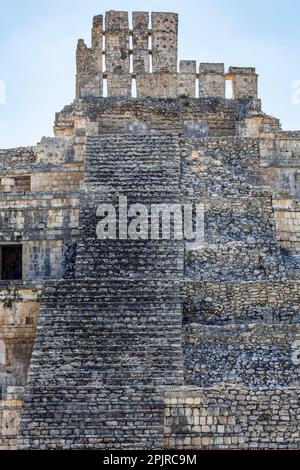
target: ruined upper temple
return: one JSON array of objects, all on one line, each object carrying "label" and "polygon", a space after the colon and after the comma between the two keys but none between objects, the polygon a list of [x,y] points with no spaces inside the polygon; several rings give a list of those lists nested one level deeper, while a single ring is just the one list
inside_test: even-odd
[{"label": "ruined upper temple", "polygon": [[[105,16],[96,16],[93,23],[91,47],[87,47],[83,40],[79,40],[77,50],[77,71],[76,94],[77,98],[92,97],[114,96],[143,98],[147,97],[162,98],[191,97],[210,97],[225,98],[225,85],[226,79],[232,81],[233,99],[250,98],[257,98],[257,77],[254,67],[230,67],[227,74],[222,63],[201,63],[198,72],[195,60],[181,60],[178,64],[178,15],[174,13],[164,13],[132,12],[132,29],[129,28],[129,17],[128,12],[108,11]],[[104,83],[108,89],[104,91]]]},{"label": "ruined upper temple", "polygon": [[[90,48],[80,39],[77,50],[76,99],[55,115],[54,137],[44,137],[35,147],[0,149],[0,449],[300,449],[299,382],[300,316],[300,131],[283,131],[279,120],[264,113],[257,95],[257,75],[253,67],[230,67],[226,73],[223,64],[201,63],[198,71],[194,60],[178,61],[178,16],[173,13],[134,12],[130,29],[128,13],[111,11],[94,18]],[[134,239],[101,240],[96,235],[99,204],[117,205],[119,195],[126,196],[129,204],[196,204],[204,206],[204,244],[191,251],[184,240]],[[232,97],[226,97],[226,80],[232,83]]]}]

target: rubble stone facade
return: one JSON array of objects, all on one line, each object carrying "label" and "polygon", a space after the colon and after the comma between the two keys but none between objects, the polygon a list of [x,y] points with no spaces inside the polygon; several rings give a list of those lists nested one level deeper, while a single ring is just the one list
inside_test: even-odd
[{"label": "rubble stone facade", "polygon": [[[195,449],[300,448],[299,380],[300,320],[300,132],[283,132],[278,120],[263,113],[258,95],[258,78],[254,68],[230,67],[227,73],[223,64],[201,64],[198,72],[195,60],[178,61],[178,16],[172,13],[133,12],[131,31],[128,13],[111,11],[94,18],[90,48],[82,40],[78,41],[76,99],[55,116],[54,137],[42,139],[35,147],[0,150],[0,449]],[[190,252],[184,240],[97,240],[97,208],[100,203],[116,204],[120,195],[127,196],[129,203],[203,204],[205,209],[205,246]],[[232,82],[233,98],[225,98],[227,80]]]}]

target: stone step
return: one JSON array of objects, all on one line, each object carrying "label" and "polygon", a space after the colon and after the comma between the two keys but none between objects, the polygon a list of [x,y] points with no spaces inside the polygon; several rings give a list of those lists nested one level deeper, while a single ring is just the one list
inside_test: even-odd
[{"label": "stone step", "polygon": [[[130,387],[76,388],[39,388],[35,386],[28,388],[25,398],[25,409],[21,425],[21,448],[69,448],[77,445],[81,447],[106,448],[114,447],[141,448],[162,447],[162,431],[164,419],[164,401],[162,393],[149,387],[128,388]],[[33,399],[35,406],[31,413],[26,413],[26,409],[30,409]],[[47,430],[45,433],[45,413],[47,409]]]},{"label": "stone step", "polygon": [[141,135],[140,138],[130,135],[124,136],[111,136],[89,137],[87,141],[85,182],[88,184],[111,185],[111,187],[124,187],[134,185],[134,187],[144,186],[148,188],[154,188],[160,185],[168,187],[179,187],[180,165],[180,158],[178,140],[178,136],[174,135],[170,136],[166,135],[155,136],[149,135]]}]

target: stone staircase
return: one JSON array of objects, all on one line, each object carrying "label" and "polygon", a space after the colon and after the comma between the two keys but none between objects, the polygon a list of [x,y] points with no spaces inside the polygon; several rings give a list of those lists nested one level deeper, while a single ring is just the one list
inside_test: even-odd
[{"label": "stone staircase", "polygon": [[37,388],[30,386],[25,396],[21,427],[22,438],[20,447],[27,449],[73,449],[140,449],[163,448],[163,428],[164,402],[162,394],[158,391],[150,387],[98,387],[94,386],[84,387],[69,387],[65,386],[57,387],[50,386]]},{"label": "stone staircase", "polygon": [[86,156],[86,162],[85,183],[88,188],[92,186],[100,187],[106,191],[129,190],[137,192],[138,190],[156,192],[163,190],[164,192],[175,191],[179,189],[180,167],[180,156],[178,134],[153,135],[111,135],[92,137],[88,137]]},{"label": "stone staircase", "polygon": [[[101,203],[119,205],[119,196],[128,197],[128,207],[134,204],[144,204],[149,211],[151,204],[174,203],[180,203],[180,156],[178,135],[167,135],[125,135],[90,137],[87,143],[85,183],[85,191],[81,194],[80,231],[81,236],[77,248],[76,277],[81,278],[99,277],[146,278],[170,278],[177,279],[183,276],[183,258],[184,250],[182,241],[170,240],[97,240],[96,229],[99,219],[96,215],[97,208]],[[119,214],[117,210],[117,227],[119,223]]]},{"label": "stone staircase", "polygon": [[89,138],[87,145],[85,185],[81,197],[80,226],[80,238],[77,248],[75,280],[50,283],[44,289],[36,341],[32,358],[21,426],[21,448],[125,448],[134,449],[163,447],[164,402],[163,387],[169,385],[183,384],[182,325],[182,306],[180,290],[180,280],[183,274],[183,242],[165,241],[103,241],[96,238],[96,210],[100,202],[114,202],[124,190],[131,201],[146,202],[165,199],[179,200],[180,161],[177,136],[124,136]]},{"label": "stone staircase", "polygon": [[179,285],[167,280],[162,284],[158,282],[110,280],[78,281],[63,281],[59,284],[48,285],[43,294],[38,333],[29,374],[29,382],[42,386],[50,380],[52,384],[71,387],[90,386],[132,386],[152,384],[156,386],[181,382],[183,377],[181,343],[181,330],[182,318]]}]

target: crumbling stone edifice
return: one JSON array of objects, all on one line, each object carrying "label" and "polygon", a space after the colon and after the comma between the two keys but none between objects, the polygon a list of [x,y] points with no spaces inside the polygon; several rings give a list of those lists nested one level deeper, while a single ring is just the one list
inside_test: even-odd
[{"label": "crumbling stone edifice", "polygon": [[[257,90],[258,77],[254,68],[230,67],[226,74],[223,64],[201,64],[198,73],[194,60],[177,61],[178,21],[177,14],[134,12],[131,31],[127,12],[110,12],[94,18],[91,47],[78,41],[76,100],[55,116],[54,138],[44,138],[35,147],[0,150],[1,191],[0,266],[0,383],[1,387],[0,446],[7,449],[81,448],[112,449],[169,448],[187,449],[238,448],[299,448],[299,350],[300,158],[300,132],[283,132],[278,120],[263,113]],[[182,240],[98,240],[96,236],[96,209],[100,203],[115,203],[121,193],[131,202],[200,203],[205,205],[205,245],[197,251],[188,251]],[[225,98],[226,80],[232,83],[233,98]]]}]

